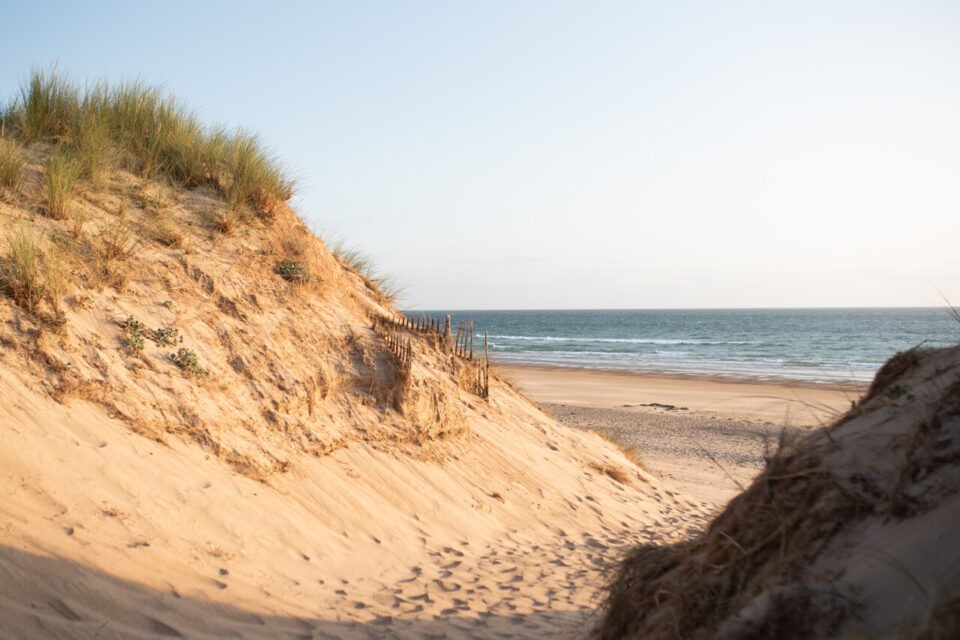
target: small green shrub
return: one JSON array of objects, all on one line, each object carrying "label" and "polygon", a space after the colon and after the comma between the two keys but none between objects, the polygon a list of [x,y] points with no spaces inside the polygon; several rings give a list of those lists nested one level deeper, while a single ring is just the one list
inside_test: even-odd
[{"label": "small green shrub", "polygon": [[171,346],[175,345],[180,339],[177,329],[170,327],[166,327],[153,330],[152,337],[157,344]]},{"label": "small green shrub", "polygon": [[18,192],[23,180],[26,164],[23,154],[22,146],[15,141],[0,137],[0,191],[12,196]]},{"label": "small green shrub", "polygon": [[302,262],[286,259],[276,265],[274,272],[290,282],[302,283],[310,280],[310,274],[308,268]]},{"label": "small green shrub", "polygon": [[144,336],[145,328],[144,324],[132,316],[128,316],[121,324],[127,343],[127,348],[130,354],[136,356],[141,356],[145,345]]},{"label": "small green shrub", "polygon": [[82,170],[79,162],[70,153],[59,147],[51,156],[48,162],[46,179],[47,195],[46,214],[51,218],[62,220],[69,217],[71,201],[76,191],[78,181]]},{"label": "small green shrub", "polygon": [[209,374],[204,368],[200,366],[198,358],[194,351],[181,346],[176,353],[170,355],[171,359],[180,369],[193,376],[198,377],[205,377]]},{"label": "small green shrub", "polygon": [[903,397],[911,401],[915,399],[914,394],[910,393],[908,388],[906,386],[899,384],[894,384],[885,390],[884,395],[889,400],[894,401]]}]

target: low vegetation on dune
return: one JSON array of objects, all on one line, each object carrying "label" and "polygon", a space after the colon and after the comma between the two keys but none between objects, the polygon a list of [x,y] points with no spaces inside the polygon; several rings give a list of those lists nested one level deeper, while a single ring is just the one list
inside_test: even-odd
[{"label": "low vegetation on dune", "polygon": [[[255,135],[206,126],[173,98],[140,83],[96,84],[80,89],[54,69],[34,70],[13,99],[0,108],[0,201],[62,223],[51,227],[31,221],[34,232],[27,240],[7,223],[6,235],[20,240],[20,254],[8,253],[4,279],[8,291],[16,290],[15,298],[35,313],[45,298],[54,311],[58,306],[52,287],[42,287],[24,299],[19,281],[30,273],[14,264],[23,258],[25,241],[38,245],[31,253],[37,271],[55,271],[77,275],[82,285],[114,286],[122,289],[129,275],[121,266],[143,242],[154,242],[170,248],[181,248],[189,224],[197,223],[225,236],[250,223],[269,225],[293,192],[293,183]],[[266,250],[276,257],[275,272],[296,285],[320,282],[305,258],[309,243],[296,233],[278,239],[279,248]],[[342,250],[338,258],[384,300],[394,300],[397,289],[358,252]],[[178,220],[172,212],[184,192],[193,192],[207,204],[193,208],[195,220]],[[113,218],[99,218],[96,210],[112,209]],[[38,248],[51,243],[65,250],[58,253]]]},{"label": "low vegetation on dune", "polygon": [[[140,84],[95,84],[81,91],[54,70],[34,71],[18,94],[0,110],[0,288],[10,304],[0,306],[0,342],[10,347],[0,359],[26,356],[40,385],[59,402],[78,397],[99,403],[138,432],[162,441],[173,433],[186,436],[246,474],[260,478],[287,467],[286,457],[297,453],[326,454],[355,439],[422,444],[466,434],[459,391],[473,393],[478,364],[449,358],[435,335],[423,336],[407,327],[372,322],[399,317],[391,305],[397,291],[364,255],[339,243],[330,250],[287,205],[293,184],[255,136],[205,126],[173,99]],[[321,410],[336,427],[321,428],[314,416]]]},{"label": "low vegetation on dune", "polygon": [[[230,212],[249,207],[258,215],[270,217],[279,203],[289,200],[293,192],[293,184],[257,137],[247,133],[207,127],[175,100],[156,89],[135,82],[112,86],[101,82],[81,91],[55,70],[34,70],[18,95],[2,113],[4,131],[24,144],[49,143],[57,145],[50,161],[55,161],[55,177],[49,179],[52,215],[57,218],[64,213],[61,196],[69,196],[77,177],[98,184],[105,174],[115,167],[127,168],[146,178],[166,178],[186,188],[210,186],[221,195]],[[6,163],[0,160],[0,175],[6,175]]]},{"label": "low vegetation on dune", "polygon": [[605,615],[595,634],[602,640],[630,639],[721,638],[726,640],[889,637],[933,640],[959,637],[960,629],[960,560],[955,543],[960,490],[960,347],[938,350],[915,350],[896,355],[879,371],[867,395],[833,426],[798,442],[784,442],[751,486],[732,501],[699,537],[673,545],[646,545],[629,552],[611,583]]}]

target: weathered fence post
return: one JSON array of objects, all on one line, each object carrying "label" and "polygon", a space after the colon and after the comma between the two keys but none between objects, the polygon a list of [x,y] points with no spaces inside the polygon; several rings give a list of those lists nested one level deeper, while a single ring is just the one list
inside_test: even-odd
[{"label": "weathered fence post", "polygon": [[473,360],[474,356],[474,331],[473,322],[472,319],[469,323],[469,359]]}]

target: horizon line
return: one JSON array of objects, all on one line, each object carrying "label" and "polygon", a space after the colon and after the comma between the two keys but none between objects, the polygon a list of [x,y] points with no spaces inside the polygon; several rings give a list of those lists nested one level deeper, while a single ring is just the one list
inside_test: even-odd
[{"label": "horizon line", "polygon": [[565,307],[490,307],[486,308],[478,307],[451,308],[441,307],[410,307],[397,309],[400,313],[434,311],[465,312],[520,311],[738,311],[773,311],[828,310],[900,310],[923,309],[939,309],[948,311],[954,308],[950,305],[935,305],[879,306],[795,306],[773,307],[751,306],[723,307]]}]

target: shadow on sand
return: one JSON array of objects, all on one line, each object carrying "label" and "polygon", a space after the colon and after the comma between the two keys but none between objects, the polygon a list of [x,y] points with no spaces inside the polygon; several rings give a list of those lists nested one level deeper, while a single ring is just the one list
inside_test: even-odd
[{"label": "shadow on sand", "polygon": [[124,639],[133,638],[294,638],[298,639],[341,638],[408,638],[415,639],[470,638],[560,638],[585,637],[595,621],[593,609],[504,616],[472,612],[423,620],[383,616],[364,622],[326,620],[321,618],[273,616],[255,613],[236,606],[211,602],[179,594],[173,589],[159,590],[112,576],[102,571],[60,558],[42,556],[7,547],[0,547],[0,634],[4,639],[69,638]]}]

